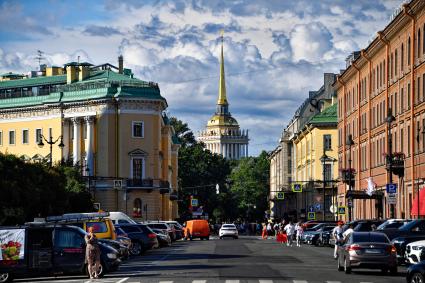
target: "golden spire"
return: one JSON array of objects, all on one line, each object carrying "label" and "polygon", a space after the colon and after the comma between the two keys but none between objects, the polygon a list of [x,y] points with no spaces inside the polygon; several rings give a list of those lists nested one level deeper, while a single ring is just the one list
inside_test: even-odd
[{"label": "golden spire", "polygon": [[228,104],[227,100],[226,91],[225,80],[224,61],[223,48],[224,34],[224,30],[221,30],[221,55],[220,70],[219,89],[219,95],[218,99],[217,104],[222,105],[226,105]]}]

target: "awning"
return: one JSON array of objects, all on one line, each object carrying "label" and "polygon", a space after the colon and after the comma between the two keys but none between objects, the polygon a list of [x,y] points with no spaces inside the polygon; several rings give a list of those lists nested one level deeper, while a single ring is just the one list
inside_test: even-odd
[{"label": "awning", "polygon": [[[421,187],[419,193],[419,203],[420,211],[419,209],[420,215],[425,215],[425,187]],[[412,217],[413,216],[417,216],[418,214],[418,202],[417,193],[415,197],[413,200],[411,212]]]}]

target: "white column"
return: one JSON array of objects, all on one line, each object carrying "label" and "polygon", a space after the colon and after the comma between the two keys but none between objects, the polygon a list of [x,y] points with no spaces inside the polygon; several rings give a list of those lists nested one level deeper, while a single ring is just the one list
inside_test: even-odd
[{"label": "white column", "polygon": [[73,123],[73,164],[76,165],[79,163],[81,154],[80,153],[80,128],[80,119],[75,117],[71,119]]},{"label": "white column", "polygon": [[69,133],[70,125],[69,120],[63,120],[62,137],[63,142],[65,146],[63,147],[62,152],[62,159],[65,161],[67,161],[69,157],[69,151],[70,147],[69,138]]},{"label": "white column", "polygon": [[229,144],[229,155],[231,159],[234,159],[233,146],[233,144]]},{"label": "white column", "polygon": [[93,153],[94,149],[94,117],[90,116],[84,117],[87,124],[87,139],[86,148],[87,168],[89,169],[89,173],[92,177],[94,174],[94,157]]},{"label": "white column", "polygon": [[224,157],[224,145],[222,144],[220,145],[221,149],[220,150],[222,151],[220,152],[223,157]]},{"label": "white column", "polygon": [[228,158],[228,145],[226,144],[224,144],[224,157],[227,158]]},{"label": "white column", "polygon": [[246,149],[246,154],[245,154],[247,158],[248,156],[248,144],[245,145]]},{"label": "white column", "polygon": [[240,157],[240,144],[237,144],[237,158],[239,161]]}]

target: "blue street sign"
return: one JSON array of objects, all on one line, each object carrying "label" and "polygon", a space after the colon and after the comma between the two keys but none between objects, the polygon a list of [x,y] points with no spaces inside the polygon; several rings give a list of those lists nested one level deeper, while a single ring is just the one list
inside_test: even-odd
[{"label": "blue street sign", "polygon": [[343,206],[339,206],[338,209],[338,215],[345,215],[346,213],[346,207]]},{"label": "blue street sign", "polygon": [[397,193],[397,184],[391,183],[393,184],[386,184],[386,190],[388,194],[393,194]]},{"label": "blue street sign", "polygon": [[310,205],[312,206],[309,206],[309,212],[314,212],[315,211],[314,206]]},{"label": "blue street sign", "polygon": [[295,192],[302,192],[302,184],[296,183],[294,184],[292,184],[292,191]]},{"label": "blue street sign", "polygon": [[317,210],[321,210],[321,204],[320,203],[316,203],[315,206],[316,211]]}]

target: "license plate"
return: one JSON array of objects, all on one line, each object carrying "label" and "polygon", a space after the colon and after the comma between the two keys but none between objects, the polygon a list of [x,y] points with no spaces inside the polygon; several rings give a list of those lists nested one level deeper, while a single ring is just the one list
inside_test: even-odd
[{"label": "license plate", "polygon": [[378,254],[382,253],[381,249],[367,249],[366,248],[365,253],[370,254]]}]

